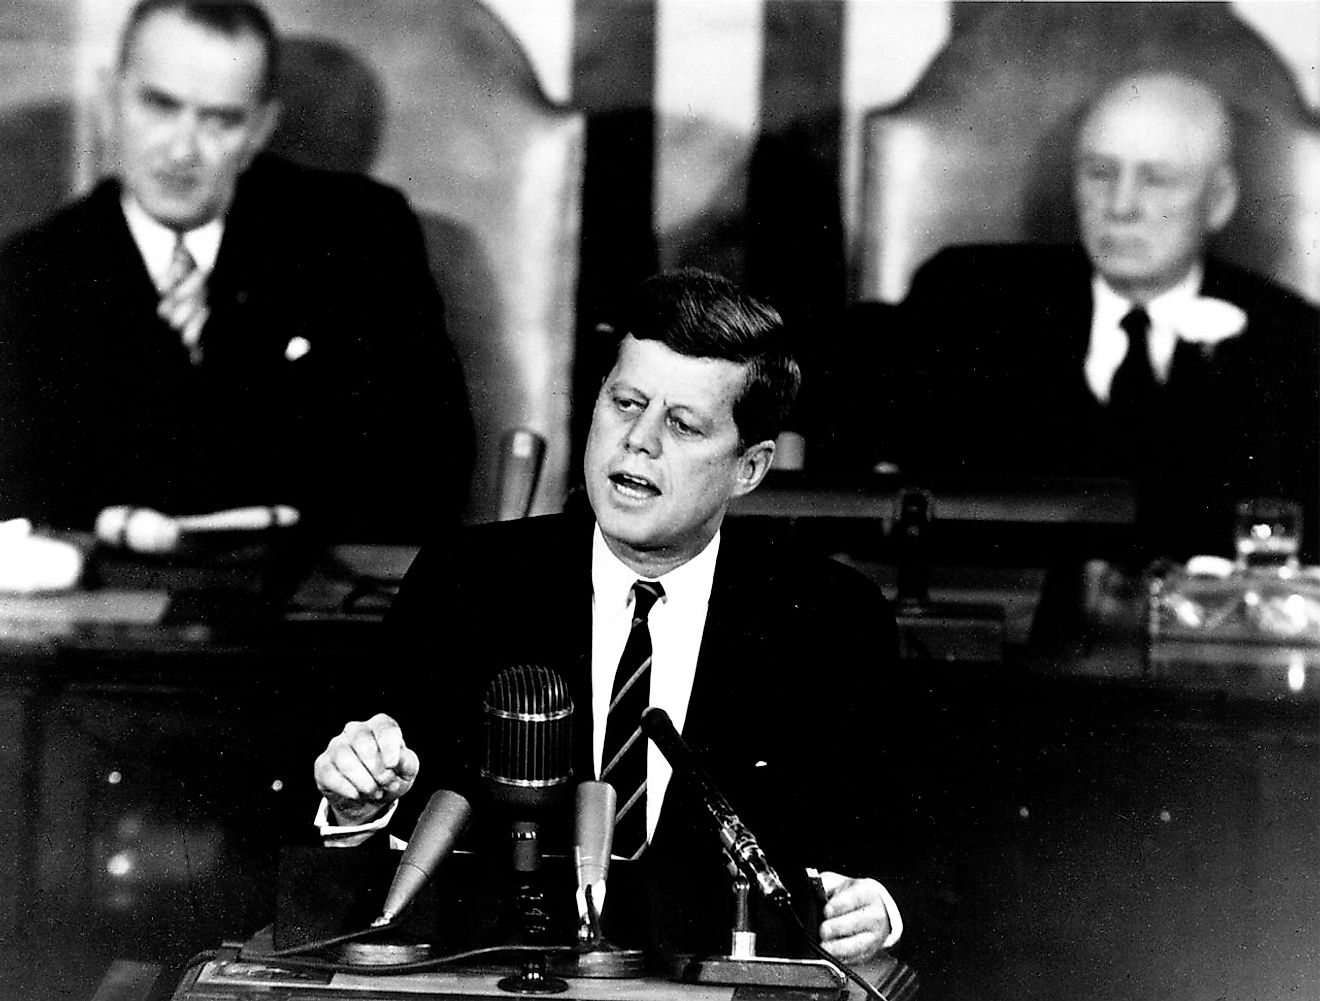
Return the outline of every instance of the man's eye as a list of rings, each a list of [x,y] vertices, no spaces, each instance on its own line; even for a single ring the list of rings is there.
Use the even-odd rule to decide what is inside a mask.
[[[1176,185],[1178,181],[1178,177],[1174,174],[1162,171],[1147,171],[1142,176],[1142,183],[1148,187],[1159,188],[1167,188]]]
[[[694,436],[699,434],[698,428],[676,417],[670,417],[669,422],[671,427],[679,434],[683,436]]]
[[[244,124],[245,118],[243,112],[233,111],[209,112],[205,117],[205,123],[210,127],[217,130],[226,131],[238,128]]]
[[[152,91],[146,91],[141,94],[142,105],[153,112],[164,113],[176,110],[178,103],[165,95]]]
[[[640,408],[640,402],[634,399],[619,397],[615,397],[613,401],[616,408],[621,411],[626,412],[630,412]]]

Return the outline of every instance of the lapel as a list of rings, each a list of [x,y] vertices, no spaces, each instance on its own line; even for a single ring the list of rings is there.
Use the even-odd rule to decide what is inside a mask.
[[[683,733],[684,738],[699,756],[717,753],[728,745],[732,728],[729,723],[736,718],[742,697],[738,687],[741,677],[735,666],[756,660],[758,647],[757,638],[766,609],[749,600],[745,557],[738,532],[730,530],[726,521],[712,587],[711,596]]]
[[[1221,371],[1234,380],[1244,378],[1248,369],[1238,367],[1244,360],[1240,346],[1251,342],[1250,317],[1248,313],[1248,327],[1238,334],[1213,346],[1203,346],[1179,340],[1173,358],[1168,387],[1181,393],[1192,391],[1206,391],[1207,384]],[[1199,295],[1241,305],[1230,282],[1225,282],[1226,272],[1212,257],[1204,260],[1204,270]],[[1223,403],[1231,404],[1234,400],[1228,399]],[[1221,363],[1221,356],[1229,360]]]
[[[287,200],[296,195],[297,178],[284,175],[281,168],[262,155],[241,177],[225,221],[225,230],[207,290],[210,317],[203,332],[204,356],[209,361],[251,372],[254,364],[282,369],[280,362],[292,337],[301,336],[312,342],[334,325],[334,280],[309,287],[304,276],[310,261],[318,275],[325,277],[331,248],[314,245],[318,237],[307,232]]]
[[[269,271],[269,260],[280,251],[273,243],[276,237],[270,226],[261,224],[262,207],[249,172],[240,181],[232,204],[226,216],[224,233],[208,285],[208,299],[213,313],[244,306],[249,301],[256,276]]]
[[[1088,350],[1093,311],[1092,272],[1089,261],[1082,249],[1075,246],[1067,249],[1062,263],[1058,281],[1050,283],[1051,288],[1045,292],[1051,297],[1064,350],[1069,371],[1080,372]]]
[[[115,319],[107,328],[86,332],[99,343],[104,343],[107,331],[136,331],[131,335],[158,342],[165,333],[175,340],[166,323],[156,316],[157,293],[144,261],[119,204],[120,190],[116,181],[103,181],[87,200],[87,223],[83,231],[83,247],[79,248],[91,280],[87,287],[95,289],[92,302],[99,311]],[[140,325],[125,325],[124,317],[145,317],[148,321]]]
[[[1192,343],[1179,339],[1176,345],[1166,387],[1171,402],[1190,392],[1202,392],[1215,369],[1214,353]]]
[[[187,355],[176,333],[156,315],[158,294],[124,216],[120,202],[120,185],[111,179],[100,184],[88,198],[80,254],[84,263],[82,273],[88,277],[89,298],[79,304],[93,311],[87,321],[71,325],[71,332],[86,346],[88,358],[100,358],[99,369],[108,361],[142,370],[142,366],[175,366],[186,361]]]
[[[1080,246],[1056,247],[1058,258],[1055,267],[1043,269],[1039,288],[1047,336],[1038,348],[1051,354],[1035,361],[1037,391],[1054,398],[1061,423],[1070,425],[1073,420],[1091,421],[1099,413],[1100,407],[1085,380],[1084,365],[1089,345],[1093,312],[1092,275],[1089,260]]]
[[[574,700],[574,774],[581,776],[595,776],[591,737],[593,732],[591,655],[593,594],[591,576],[591,549],[595,524],[593,519],[565,517],[551,524],[554,544],[560,547],[559,563],[548,563],[568,569],[563,579],[564,586],[555,588],[548,606],[550,617],[545,626],[547,634],[554,637],[555,656]]]

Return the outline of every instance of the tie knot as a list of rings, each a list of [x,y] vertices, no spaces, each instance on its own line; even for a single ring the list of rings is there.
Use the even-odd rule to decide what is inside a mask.
[[[195,260],[185,244],[182,234],[179,234],[174,245],[170,263],[164,280],[164,288],[167,293],[181,284],[197,267]]]
[[[1150,317],[1146,310],[1141,305],[1134,305],[1124,316],[1120,322],[1120,327],[1128,336],[1131,342],[1144,342],[1148,334],[1150,326]]]
[[[633,619],[646,620],[654,605],[664,594],[663,586],[659,582],[647,581],[638,579],[632,587],[635,603]]]

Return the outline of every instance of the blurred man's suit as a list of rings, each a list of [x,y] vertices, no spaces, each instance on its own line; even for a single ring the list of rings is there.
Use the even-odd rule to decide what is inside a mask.
[[[429,272],[419,223],[398,192],[362,177],[309,170],[263,154],[240,178],[206,295],[210,314],[202,333],[200,363],[192,363],[178,333],[156,315],[158,295],[124,218],[118,182],[111,180],[9,243],[0,254],[0,371],[3,377],[0,514],[87,528],[101,506],[120,503],[155,507],[172,514],[250,504],[289,503],[338,538],[419,537],[419,527],[456,513],[466,495],[471,429],[461,371],[445,334],[443,304]]]
[[[726,521],[683,736],[788,881],[805,865],[880,878],[909,916],[916,908],[899,869],[900,833],[914,827],[898,790],[907,775],[898,755],[913,752],[899,731],[904,710],[894,696],[897,643],[894,620],[880,592],[858,573],[830,561],[790,556],[784,544],[768,545],[744,524]],[[577,779],[594,777],[591,746],[592,519],[565,514],[467,530],[452,547],[425,550],[410,570],[390,617],[403,651],[402,689],[377,705],[396,718],[421,761],[420,785],[406,796],[390,829],[404,836],[432,788],[471,783],[452,763],[480,764],[480,701],[488,679],[502,667],[522,663],[545,665],[563,676],[574,698],[574,774]],[[675,773],[652,840],[642,857],[651,889],[651,947],[665,951],[728,950],[730,883],[710,818]],[[457,749],[442,738],[466,731],[469,746]],[[566,816],[556,825],[561,850],[572,823]]]
[[[1135,434],[1119,425],[1091,391],[1083,375],[1092,319],[1092,269],[1080,246],[1000,246],[950,247],[921,267],[889,330],[873,331],[874,370],[890,373],[894,384],[881,388],[899,401],[883,448],[908,471],[997,476],[1112,476],[1137,478],[1145,525],[1167,556],[1231,551],[1231,509],[1237,498],[1278,494],[1305,502],[1310,525],[1316,524],[1320,461],[1320,325],[1316,309],[1302,298],[1252,274],[1211,258],[1205,261],[1201,295],[1228,301],[1246,312],[1244,331],[1211,347],[1179,341],[1168,378],[1159,392],[1158,417]],[[866,335],[867,309],[855,313],[852,344]],[[1312,530],[1307,549],[1318,551]]]

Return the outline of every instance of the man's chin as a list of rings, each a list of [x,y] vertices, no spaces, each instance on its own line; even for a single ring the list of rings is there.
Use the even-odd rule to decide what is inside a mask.
[[[604,535],[641,551],[649,548],[654,533],[650,518],[639,512],[623,510],[610,506],[596,509],[596,520]]]
[[[179,231],[187,231],[209,222],[216,214],[212,206],[173,198],[157,196],[137,199],[145,212],[160,224]]]
[[[1109,254],[1098,257],[1095,263],[1096,268],[1109,284],[1117,289],[1134,284],[1143,284],[1151,278],[1149,262],[1130,254]]]

